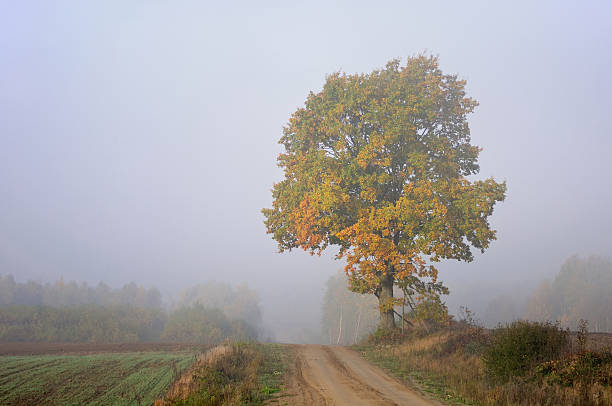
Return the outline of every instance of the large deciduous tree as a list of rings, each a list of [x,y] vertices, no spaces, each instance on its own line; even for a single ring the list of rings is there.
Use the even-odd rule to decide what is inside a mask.
[[[281,251],[299,247],[318,255],[331,244],[339,246],[338,258],[346,258],[350,289],[364,293],[373,293],[379,300],[382,328],[389,329],[395,327],[393,288],[395,283],[416,277],[436,281],[438,269],[432,264],[442,259],[473,260],[472,247],[484,251],[496,237],[488,222],[495,203],[504,199],[506,186],[491,179],[471,181],[466,178],[480,171],[477,160],[480,148],[471,144],[467,116],[478,104],[465,94],[465,81],[441,72],[436,57],[419,55],[408,59],[404,67],[399,60],[392,60],[382,69],[366,74],[349,75],[336,73],[329,76],[321,92],[309,94],[304,105],[291,116],[280,141],[286,150],[278,156],[279,166],[284,169],[285,178],[273,186],[273,208],[263,210],[268,233],[272,233]]]

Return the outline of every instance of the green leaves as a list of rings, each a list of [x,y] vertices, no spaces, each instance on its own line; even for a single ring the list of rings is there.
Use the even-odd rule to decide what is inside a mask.
[[[330,245],[340,245],[340,257],[347,257],[347,273],[361,276],[360,291],[364,281],[371,281],[370,292],[377,289],[381,276],[390,274],[397,280],[415,275],[436,277],[435,268],[425,262],[449,258],[471,261],[471,246],[484,251],[496,235],[487,222],[495,203],[504,199],[506,186],[491,179],[471,182],[465,177],[478,172],[477,158],[480,149],[470,144],[470,134],[467,117],[479,103],[465,95],[465,82],[454,75],[444,75],[439,68],[437,57],[418,55],[407,60],[403,67],[398,60],[389,61],[385,68],[366,74],[349,75],[338,73],[330,75],[320,93],[310,93],[303,107],[298,109],[288,121],[280,141],[286,151],[279,156],[279,164],[285,173],[285,179],[273,186],[273,208],[263,210],[268,231],[278,243],[281,251],[299,247],[317,254]]]

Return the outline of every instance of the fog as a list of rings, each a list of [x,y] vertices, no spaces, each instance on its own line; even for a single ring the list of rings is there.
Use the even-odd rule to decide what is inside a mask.
[[[166,298],[176,297],[181,289],[210,280],[247,285],[259,293],[264,319],[279,340],[299,340],[301,329],[319,329],[325,281],[344,265],[329,253],[317,258],[301,252],[278,254],[275,242],[266,233],[260,208],[271,206],[271,186],[283,176],[276,164],[282,127],[311,90],[317,92],[330,72],[368,72],[392,60],[424,52],[439,55],[442,70],[467,79],[468,95],[481,102],[470,120],[473,143],[482,147],[479,176],[508,181],[507,199],[497,206],[491,221],[499,239],[471,263],[445,262],[440,265],[440,278],[450,286],[449,308],[452,313],[462,304],[484,311],[488,302],[503,293],[522,299],[543,279],[553,277],[571,254],[612,256],[612,183],[609,176],[612,171],[612,75],[612,5],[608,2],[515,2],[502,5],[489,2],[313,2],[219,3],[150,1],[62,2],[0,2],[0,275],[12,274],[17,281],[33,280],[47,282],[63,279],[120,286],[131,281],[148,287],[157,286]]]

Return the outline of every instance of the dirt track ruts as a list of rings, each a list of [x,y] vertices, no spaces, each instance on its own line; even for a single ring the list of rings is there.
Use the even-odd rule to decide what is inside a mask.
[[[361,358],[357,352],[345,347],[341,347],[317,345],[295,345],[296,363],[294,370],[294,378],[287,396],[282,403],[289,405],[386,405],[429,406],[438,404],[423,397],[400,383],[380,369]]]

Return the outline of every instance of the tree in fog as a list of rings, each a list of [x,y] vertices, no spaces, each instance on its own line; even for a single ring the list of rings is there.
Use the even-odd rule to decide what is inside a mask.
[[[285,178],[273,186],[273,208],[263,209],[267,230],[278,243],[280,251],[299,247],[318,255],[330,245],[339,245],[339,258],[345,258],[350,288],[356,292],[373,294],[378,298],[381,327],[387,329],[395,328],[394,309],[398,302],[393,293],[394,285],[411,277],[436,283],[438,269],[432,264],[442,259],[473,260],[472,247],[484,251],[496,237],[488,222],[496,202],[504,200],[506,186],[491,179],[471,181],[466,178],[479,172],[477,160],[480,149],[471,144],[467,117],[478,103],[465,95],[465,81],[441,72],[437,58],[420,55],[408,59],[405,67],[393,59],[383,68],[367,74],[333,74],[328,77],[321,92],[309,94],[304,105],[291,116],[280,141],[285,151],[278,156],[279,165],[284,171]]]
[[[491,326],[493,327],[501,323],[510,323],[521,318],[520,317],[521,313],[519,309],[519,305],[516,301],[516,296],[512,296],[508,294],[500,294],[489,301],[485,310],[483,321],[486,326]]]
[[[242,320],[257,328],[262,327],[262,314],[259,303],[259,298],[256,292],[248,288],[247,284],[242,284],[235,287],[225,283],[215,282],[208,282],[204,284],[199,284],[183,290],[179,295],[176,305],[176,307],[187,307],[197,305],[201,305],[208,309],[216,308],[221,310],[229,319],[236,320]]]
[[[230,320],[219,308],[206,308],[200,303],[190,306],[183,306],[171,312],[168,317],[168,321],[161,335],[162,340],[181,342],[203,343],[212,345],[220,343],[224,339],[229,338],[240,340],[250,340],[256,338],[256,332],[252,327],[242,320]]]
[[[374,331],[379,321],[376,299],[371,296],[352,292],[346,289],[347,278],[343,271],[329,278],[326,284],[326,288],[322,310],[322,334],[329,344],[337,344],[348,345],[356,343],[361,339]]]
[[[553,309],[553,299],[552,301],[553,294],[552,287],[549,281],[542,281],[536,288],[529,298],[527,304],[527,308],[525,316],[527,319],[539,321],[555,320]]]
[[[530,297],[526,317],[535,320],[559,320],[563,326],[576,330],[580,319],[588,320],[590,330],[598,332],[612,332],[612,260],[594,256],[585,259],[574,256],[565,261],[559,273],[551,283],[543,282]]]
[[[16,283],[12,275],[0,276],[0,306],[22,305],[29,306],[72,307],[82,305],[119,306],[124,305],[138,308],[157,309],[162,307],[162,297],[158,289],[154,287],[147,289],[132,282],[125,285],[120,289],[113,289],[101,281],[96,287],[89,286],[85,283],[78,284],[74,281],[66,282],[61,278],[54,283],[41,284],[33,281],[28,281],[24,283]]]

